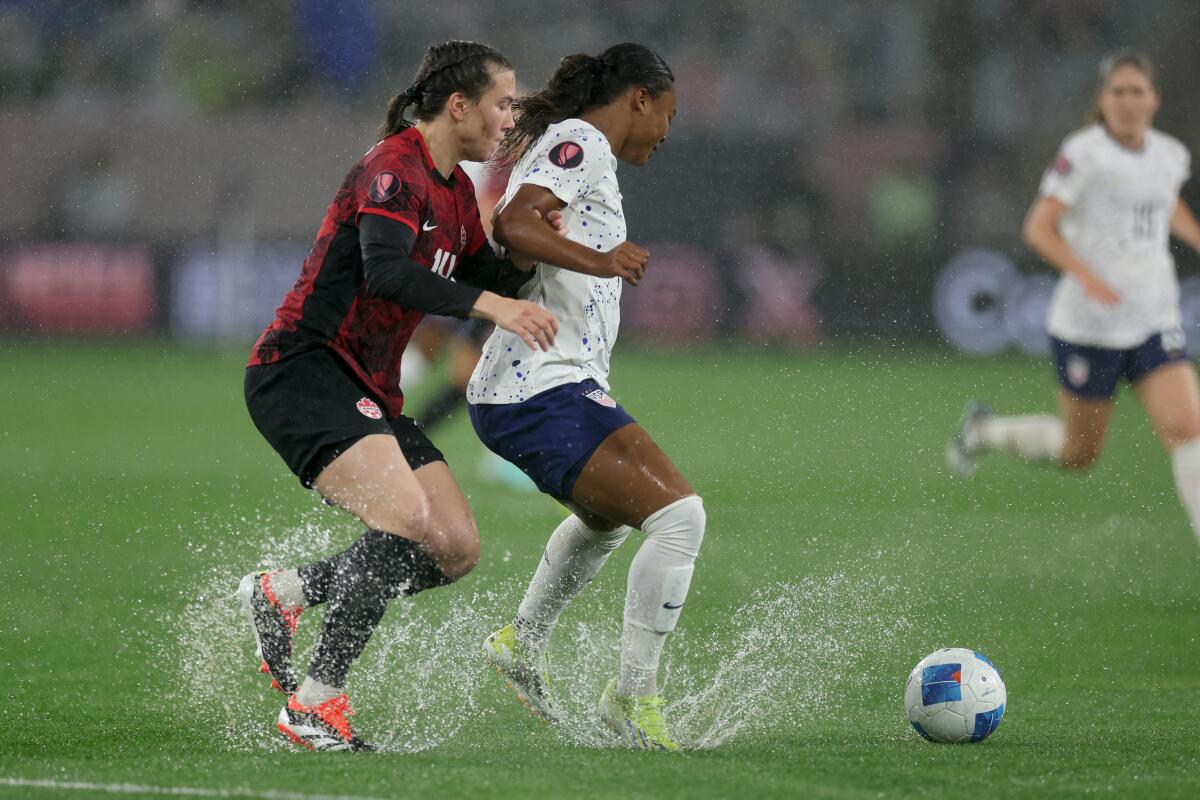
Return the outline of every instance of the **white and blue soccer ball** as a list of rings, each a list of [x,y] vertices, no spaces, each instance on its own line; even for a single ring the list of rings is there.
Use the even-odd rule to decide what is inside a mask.
[[[920,660],[907,679],[904,698],[907,715],[914,729],[927,740],[942,743],[970,743],[981,742],[997,729],[1005,712],[1006,687],[994,665],[979,652],[963,648],[942,648]]]

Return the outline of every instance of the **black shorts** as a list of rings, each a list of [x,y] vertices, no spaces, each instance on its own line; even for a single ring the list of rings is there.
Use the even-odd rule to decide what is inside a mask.
[[[319,474],[340,455],[365,436],[375,434],[395,435],[410,467],[414,470],[429,463],[446,459],[409,417],[384,418],[383,405],[336,355],[323,348],[298,354],[273,364],[253,366],[246,368],[244,388],[247,407],[255,426],[305,486],[310,488]]]

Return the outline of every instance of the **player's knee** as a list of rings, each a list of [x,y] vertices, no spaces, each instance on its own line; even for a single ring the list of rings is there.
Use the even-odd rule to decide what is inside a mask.
[[[469,530],[458,531],[453,544],[449,552],[445,557],[438,559],[439,565],[446,576],[451,582],[456,581],[472,571],[478,563],[480,556],[480,544],[478,535],[472,523]]]
[[[1200,419],[1185,419],[1174,421],[1162,430],[1161,437],[1168,448],[1172,449],[1196,440],[1200,437]]]
[[[381,503],[377,507],[370,510],[364,521],[372,528],[401,536],[419,542],[425,541],[431,529],[431,512],[429,500],[422,491],[403,497],[392,498],[391,502]]]
[[[1060,457],[1060,464],[1064,469],[1080,471],[1087,470],[1096,464],[1100,456],[1100,447],[1084,447],[1082,448],[1068,448],[1063,451]]]
[[[648,538],[656,541],[659,545],[688,558],[696,558],[705,534],[706,516],[702,500],[699,495],[691,495],[671,503],[647,517],[642,526],[642,530]]]
[[[632,529],[626,525],[609,526],[601,524],[593,528],[586,520],[582,526],[583,532],[587,539],[602,550],[613,551],[620,547],[628,537]]]

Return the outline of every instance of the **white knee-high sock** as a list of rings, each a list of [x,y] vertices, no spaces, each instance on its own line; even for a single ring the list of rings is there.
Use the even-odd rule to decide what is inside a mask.
[[[973,441],[965,442],[968,448],[994,449],[1010,453],[1030,461],[1058,461],[1063,446],[1065,433],[1063,422],[1059,417],[1051,415],[1029,415],[1025,416],[991,417],[981,421],[974,431]]]
[[[515,623],[519,642],[527,651],[538,653],[545,649],[552,629],[564,609],[594,577],[612,552],[626,539],[631,530],[627,525],[611,530],[597,530],[589,528],[574,514],[564,520],[552,534],[518,611]]]
[[[656,694],[659,662],[667,634],[674,629],[688,592],[694,564],[705,532],[706,517],[700,496],[691,496],[677,501],[650,515],[641,526],[646,539],[631,564],[628,580],[617,694],[624,696],[644,696]]]
[[[1177,446],[1172,452],[1171,457],[1175,482],[1179,498],[1191,522],[1193,531],[1200,541],[1200,438],[1196,438]]]

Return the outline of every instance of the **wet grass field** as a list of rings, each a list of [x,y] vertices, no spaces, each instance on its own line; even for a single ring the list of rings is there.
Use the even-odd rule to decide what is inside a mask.
[[[356,522],[303,491],[251,426],[241,401],[242,351],[195,351],[168,342],[73,345],[5,342],[0,363],[0,797],[167,796],[278,798],[365,797],[1200,797],[1200,559],[1163,455],[1131,395],[1120,397],[1108,451],[1093,473],[1069,475],[994,457],[969,481],[955,480],[944,469],[943,448],[966,398],[984,396],[1001,412],[1049,412],[1054,389],[1049,366],[1023,358],[976,360],[931,349],[837,349],[810,353],[714,349],[616,353],[613,394],[649,429],[705,498],[710,526],[679,632],[667,646],[664,694],[684,755],[646,754],[615,749],[591,711],[615,665],[625,573],[638,541],[635,534],[564,617],[551,646],[552,675],[567,721],[553,729],[531,720],[478,656],[479,642],[512,615],[546,538],[563,514],[552,501],[485,482],[476,465],[481,450],[463,413],[434,435],[468,494],[484,538],[481,565],[461,583],[394,605],[350,680],[358,726],[383,752],[351,755],[297,753],[273,733],[282,697],[267,691],[231,595],[240,576],[258,565],[284,566],[346,546],[358,533]],[[999,731],[980,746],[935,746],[913,733],[900,706],[904,680],[919,658],[942,646],[973,647],[994,661],[1009,686],[1008,710]],[[300,648],[310,645],[318,614],[302,619]]]

